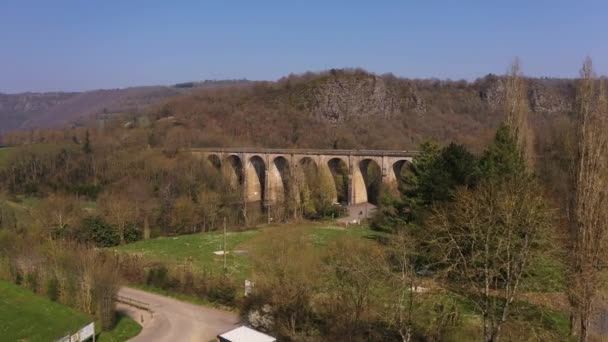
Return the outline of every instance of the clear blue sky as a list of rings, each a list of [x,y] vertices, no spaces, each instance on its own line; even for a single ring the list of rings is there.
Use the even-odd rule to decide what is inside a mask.
[[[239,1],[220,0],[212,1],[60,0],[0,0],[0,92],[79,90],[173,83],[193,80],[242,78],[274,80],[287,74],[343,67],[361,67],[377,73],[392,72],[403,77],[471,79],[490,73],[503,73],[514,56],[519,56],[528,75],[575,77],[585,55],[593,56],[597,72],[608,73],[608,1],[515,0],[505,1],[404,1],[315,1],[267,1],[261,0]]]

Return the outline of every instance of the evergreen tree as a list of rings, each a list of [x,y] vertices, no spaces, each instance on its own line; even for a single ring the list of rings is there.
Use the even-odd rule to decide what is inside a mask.
[[[491,181],[495,181],[507,178],[514,178],[523,176],[526,172],[526,164],[513,132],[506,124],[502,124],[497,131],[493,142],[484,153],[481,159],[480,164],[481,173],[483,178]]]
[[[453,143],[441,149],[437,144],[427,142],[422,145],[420,154],[413,160],[412,173],[404,177],[400,196],[396,197],[386,193],[380,197],[380,207],[372,224],[373,229],[385,231],[392,231],[411,223],[416,223],[420,221],[424,213],[433,205],[437,203],[451,201],[454,193],[460,187],[468,188],[475,186],[480,176],[477,158],[462,145]]]

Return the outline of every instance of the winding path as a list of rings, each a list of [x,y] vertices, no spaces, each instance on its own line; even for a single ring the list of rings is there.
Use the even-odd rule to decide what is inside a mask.
[[[135,342],[154,341],[208,341],[214,339],[217,335],[237,326],[239,321],[238,315],[233,312],[191,304],[174,299],[136,289],[122,287],[118,295],[149,304],[152,313],[121,303],[117,303],[117,309],[139,322],[143,327],[141,333],[129,341]]]

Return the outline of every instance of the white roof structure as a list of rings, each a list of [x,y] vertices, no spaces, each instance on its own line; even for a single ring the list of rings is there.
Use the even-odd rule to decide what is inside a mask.
[[[245,326],[241,326],[218,336],[222,340],[233,342],[276,342],[276,338],[270,336]]]

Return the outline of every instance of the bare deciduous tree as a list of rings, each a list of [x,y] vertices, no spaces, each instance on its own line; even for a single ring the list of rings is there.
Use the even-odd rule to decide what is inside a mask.
[[[520,283],[534,258],[538,255],[539,250],[535,247],[544,236],[550,224],[551,213],[537,185],[526,177],[502,182],[488,182],[473,190],[464,189],[457,192],[453,204],[435,209],[427,224],[434,237],[431,245],[436,247],[441,259],[440,265],[449,279],[448,286],[452,290],[466,296],[475,303],[483,318],[484,341],[491,342],[498,341],[503,324],[507,321],[513,302],[518,294]]]
[[[121,244],[125,244],[125,235],[128,223],[134,222],[136,218],[136,213],[132,201],[122,193],[114,193],[112,194],[108,194],[101,198],[100,202],[102,211],[106,216],[110,223],[111,223],[115,226],[120,237]]]
[[[418,284],[414,267],[414,254],[415,246],[412,238],[402,231],[400,231],[392,238],[388,249],[392,266],[390,270],[390,275],[393,281],[393,287],[395,295],[394,301],[391,306],[387,320],[399,333],[403,342],[408,342],[412,340],[414,329],[414,314],[415,298],[418,288]]]
[[[522,155],[528,166],[532,166],[533,150],[533,136],[532,131],[529,125],[529,109],[528,90],[526,81],[521,70],[521,64],[517,57],[511,65],[507,73],[505,88],[505,99],[504,103],[506,114],[506,118],[505,122],[511,129]]]
[[[79,209],[73,198],[65,195],[57,194],[53,194],[43,201],[39,208],[36,211],[36,216],[42,228],[48,235],[49,239],[63,236],[69,228],[75,224],[78,220],[80,215]]]
[[[607,255],[608,243],[608,212],[606,208],[608,204],[607,190],[608,182],[608,104],[603,84],[598,88],[594,75],[591,59],[587,58],[582,67],[577,93],[577,120],[576,153],[573,165],[572,204],[572,211],[569,215],[573,244],[570,291],[570,298],[574,311],[573,318],[578,316],[580,327],[580,341],[587,341],[589,336],[589,327],[594,301],[601,283],[601,265]]]

